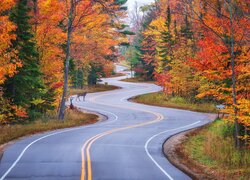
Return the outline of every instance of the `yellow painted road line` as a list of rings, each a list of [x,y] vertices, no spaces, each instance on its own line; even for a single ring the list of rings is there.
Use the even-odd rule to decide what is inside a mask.
[[[81,150],[82,160],[82,169],[81,176],[81,180],[84,180],[86,175],[85,172],[85,152],[84,151],[89,142],[96,137],[100,135],[98,134],[94,136],[87,140],[83,146]]]
[[[96,96],[90,99],[91,101],[96,103],[99,104],[126,109],[135,110],[144,112],[152,114],[156,116],[157,118],[151,121],[146,122],[128,126],[126,127],[118,128],[107,131],[96,135],[87,140],[84,144],[81,150],[82,158],[82,165],[81,180],[84,180],[86,177],[88,180],[92,180],[92,169],[91,160],[90,149],[93,143],[99,139],[105,136],[112,134],[116,132],[120,132],[126,130],[144,126],[156,123],[160,121],[164,118],[162,114],[140,109],[130,107],[126,107],[115,105],[108,105],[104,103],[96,102],[96,99],[106,95],[111,95],[121,93],[119,92],[114,92],[116,93],[108,94],[102,94],[98,96]],[[86,152],[87,162],[85,159],[85,150],[86,148]],[[85,160],[87,163],[87,170],[86,172]],[[133,91],[128,91],[130,92],[137,91],[139,90],[131,90]],[[86,173],[87,171],[87,175]]]
[[[163,118],[162,114],[151,112],[153,114],[157,116],[157,117],[155,120],[143,123],[138,124],[125,127],[121,128],[119,128],[107,131],[96,135],[88,140],[84,145],[82,149],[82,171],[81,180],[84,180],[86,175],[85,172],[85,153],[84,151],[86,147],[87,165],[87,178],[88,180],[92,180],[92,169],[91,160],[90,149],[93,143],[104,136],[112,134],[116,132],[120,132],[126,130],[135,128],[145,126],[151,124],[156,123],[162,120]],[[148,113],[151,111],[147,111]]]
[[[87,165],[88,177],[87,179],[90,180],[92,180],[92,169],[91,162],[90,149],[93,143],[97,140],[103,137],[104,136],[112,134],[116,132],[119,132],[125,130],[132,129],[138,127],[144,126],[149,124],[153,124],[154,123],[159,122],[159,120],[154,120],[156,121],[150,121],[150,122],[137,125],[127,127],[113,130],[113,131],[105,133],[93,139],[88,145],[87,150],[86,148],[87,161],[88,167]]]

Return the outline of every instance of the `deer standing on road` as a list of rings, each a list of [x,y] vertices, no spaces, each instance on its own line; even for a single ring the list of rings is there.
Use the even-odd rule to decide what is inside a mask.
[[[87,94],[87,92],[83,92],[85,93],[81,93],[77,94],[77,96],[76,100],[77,100],[81,101],[80,97],[82,97],[83,101],[85,101],[85,98]]]

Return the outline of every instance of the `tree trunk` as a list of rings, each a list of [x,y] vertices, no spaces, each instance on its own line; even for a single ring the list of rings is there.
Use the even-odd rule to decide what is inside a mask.
[[[69,69],[70,53],[71,41],[72,33],[73,15],[74,9],[74,5],[73,0],[70,0],[70,9],[68,19],[67,36],[66,53],[65,69],[64,72],[64,81],[63,92],[60,105],[59,113],[59,117],[57,117],[61,120],[64,120],[65,112],[66,94],[67,94],[68,86],[68,77]]]
[[[233,101],[234,115],[235,133],[234,137],[235,141],[235,145],[236,147],[240,147],[239,130],[239,125],[237,115],[238,111],[237,106],[237,99],[236,82],[235,64],[235,57],[234,50],[235,46],[234,41],[234,37],[233,20],[233,4],[231,0],[229,0],[228,3],[229,3],[230,21],[230,39],[231,59],[232,77],[232,95]]]
[[[37,34],[37,28],[38,24],[37,15],[38,5],[37,0],[33,0],[33,5],[34,17],[35,21],[34,25],[35,29],[34,27],[35,34]]]
[[[131,74],[131,78],[133,78],[133,70],[132,59],[131,61],[130,68]]]

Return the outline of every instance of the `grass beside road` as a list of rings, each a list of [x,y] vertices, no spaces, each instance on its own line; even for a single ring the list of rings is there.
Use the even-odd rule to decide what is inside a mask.
[[[78,110],[67,110],[65,115],[65,119],[66,120],[62,121],[56,119],[56,115],[52,115],[49,117],[34,121],[34,122],[27,124],[10,125],[4,126],[0,126],[0,145],[16,139],[24,136],[42,132],[47,131],[65,128],[73,127],[90,124],[94,123],[98,121],[98,117],[97,115],[84,113]]]
[[[184,158],[189,159],[199,166],[202,169],[204,169],[204,172],[211,175],[212,174],[216,177],[220,177],[220,179],[250,179],[250,150],[239,150],[234,147],[234,141],[232,136],[233,132],[233,126],[232,124],[222,120],[216,120],[215,122],[189,135],[187,141],[182,144],[180,149],[184,155]]]
[[[98,85],[85,86],[81,89],[77,88],[78,89],[70,88],[68,92],[69,96],[78,94],[79,93],[87,92],[88,93],[101,92],[105,91],[109,91],[117,89],[119,89],[119,87],[111,85],[103,84],[96,84]]]
[[[192,103],[180,97],[173,97],[167,100],[163,92],[158,92],[156,93],[152,93],[139,96],[133,98],[132,101],[145,104],[158,106],[171,108],[182,109],[200,112],[204,112],[211,113],[216,112],[216,108],[215,108],[214,104],[208,103],[199,103],[201,104],[196,103]]]
[[[144,83],[142,82],[149,83],[155,83],[155,81],[146,81],[142,78],[136,77],[132,77],[134,78],[127,78],[120,81],[128,82],[132,82],[136,83],[139,82]]]

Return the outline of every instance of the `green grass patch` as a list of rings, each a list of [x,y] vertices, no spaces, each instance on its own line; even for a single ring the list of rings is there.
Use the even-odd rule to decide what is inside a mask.
[[[183,98],[179,97],[166,98],[165,94],[162,92],[158,92],[156,93],[152,93],[138,96],[132,99],[134,101],[140,103],[158,106],[181,109],[194,111],[203,112],[212,113],[216,112],[216,108],[214,104],[210,103],[193,103]]]
[[[224,177],[227,179],[250,179],[250,149],[245,149],[239,150],[235,148],[233,139],[232,134],[233,125],[231,123],[221,120],[216,120],[215,122],[203,128],[199,131],[193,134],[191,134],[187,141],[183,145],[184,153],[188,155],[192,159],[202,165],[209,168],[212,171],[216,171],[216,176]]]
[[[97,115],[84,113],[80,111],[76,110],[67,110],[65,116],[65,121],[57,120],[56,115],[50,115],[50,117],[47,117],[30,123],[13,125],[0,126],[0,145],[19,138],[24,136],[42,132],[47,131],[65,128],[74,127],[78,126],[85,125],[97,122],[98,118],[98,116]]]

